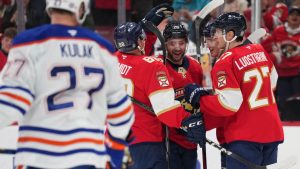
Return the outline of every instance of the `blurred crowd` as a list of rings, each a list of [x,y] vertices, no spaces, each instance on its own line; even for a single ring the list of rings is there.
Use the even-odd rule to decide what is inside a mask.
[[[260,42],[273,60],[279,74],[279,80],[277,85],[276,96],[280,111],[282,120],[300,120],[300,41],[300,0],[261,0],[261,27],[265,28],[268,33]],[[126,21],[139,22],[152,7],[162,3],[167,3],[171,4],[175,10],[172,20],[178,20],[182,22],[188,30],[192,25],[193,17],[211,0],[126,0]],[[112,40],[113,29],[117,24],[117,18],[118,0],[91,0],[90,5],[91,9],[91,13],[85,21],[84,26],[97,31],[105,37]],[[0,71],[5,63],[12,40],[17,33],[17,6],[15,0],[0,0],[0,35],[1,39],[0,62]],[[49,23],[49,19],[45,11],[45,0],[23,0],[25,10],[24,20],[26,29]],[[212,19],[218,16],[223,12],[238,12],[246,17],[247,21],[247,29],[246,36],[251,33],[251,10],[252,12],[251,0],[225,0],[225,4],[217,10],[212,13]],[[162,30],[168,21],[168,19],[158,27]]]

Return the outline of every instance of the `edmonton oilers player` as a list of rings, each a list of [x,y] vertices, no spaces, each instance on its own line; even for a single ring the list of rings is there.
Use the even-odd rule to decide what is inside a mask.
[[[124,147],[128,144],[126,138],[134,121],[133,107],[126,93],[119,73],[117,60],[112,54],[113,48],[107,41],[90,31],[79,26],[89,11],[87,0],[48,0],[46,9],[51,19],[51,24],[25,31],[16,37],[9,55],[7,64],[1,73],[0,94],[0,127],[5,126],[17,121],[20,126],[17,152],[15,156],[15,162],[16,168],[37,169],[55,168],[88,169],[105,168],[109,155],[112,168],[121,168]],[[105,136],[105,127],[107,131]]]

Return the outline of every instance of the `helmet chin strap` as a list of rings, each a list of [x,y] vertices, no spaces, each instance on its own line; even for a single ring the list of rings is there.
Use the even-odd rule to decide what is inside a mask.
[[[137,47],[142,54],[143,55],[145,55],[145,49],[140,47],[141,46],[137,46]]]
[[[224,49],[223,53],[227,51],[231,42],[234,42],[232,41],[236,40],[237,36],[233,36],[235,37],[233,39],[229,41],[226,39],[226,35],[224,33],[223,38],[223,39],[226,43],[225,49]]]

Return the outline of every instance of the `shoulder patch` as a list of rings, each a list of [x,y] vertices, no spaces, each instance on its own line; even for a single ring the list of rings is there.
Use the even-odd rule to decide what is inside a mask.
[[[169,82],[165,71],[160,71],[156,73],[156,77],[161,87],[166,87],[170,85],[170,83]]]
[[[216,73],[217,77],[217,86],[218,88],[222,88],[222,87],[226,86],[226,79],[227,75],[225,71],[220,71]]]

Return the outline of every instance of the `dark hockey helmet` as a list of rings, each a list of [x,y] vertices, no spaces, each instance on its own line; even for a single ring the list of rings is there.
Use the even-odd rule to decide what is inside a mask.
[[[206,25],[203,30],[202,33],[203,36],[206,37],[212,37],[213,36],[212,31],[212,25],[214,24],[211,23],[207,25]]]
[[[163,32],[163,34],[165,41],[167,41],[171,38],[184,38],[187,42],[188,40],[188,33],[187,31],[181,23],[177,21],[170,21],[166,26]]]
[[[137,43],[139,38],[140,39],[142,40],[146,39],[146,36],[144,31],[141,25],[138,24],[133,22],[125,22],[127,23],[120,24],[115,28],[114,35],[114,42],[117,49],[122,52],[129,52],[136,49],[138,45]]]
[[[214,28],[218,28],[224,30],[222,31],[226,31],[222,33],[228,33],[226,32],[233,31],[236,37],[243,37],[245,33],[246,27],[247,29],[245,17],[242,15],[238,13],[234,12],[230,12],[221,15],[214,21],[213,26]]]

